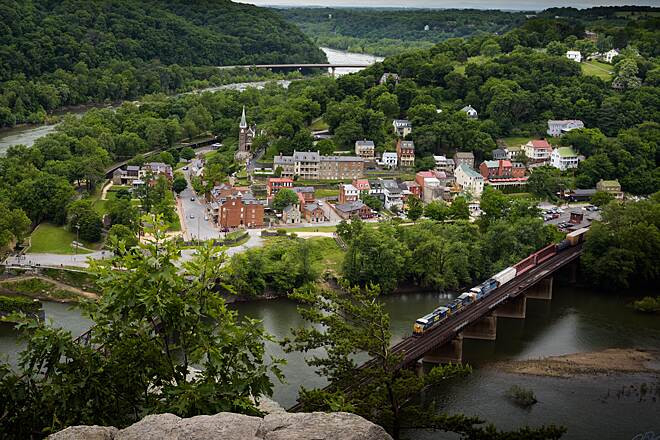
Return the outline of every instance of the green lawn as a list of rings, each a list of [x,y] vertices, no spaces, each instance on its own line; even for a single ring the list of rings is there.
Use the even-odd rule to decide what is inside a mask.
[[[314,193],[316,198],[327,197],[331,197],[338,196],[339,194],[339,190],[337,189],[315,189]]]
[[[315,131],[327,130],[330,126],[324,121],[322,117],[320,117],[315,120],[314,120],[310,126],[310,130]]]
[[[31,278],[18,281],[13,281],[3,282],[2,286],[14,292],[22,293],[28,295],[46,296],[57,299],[69,299],[77,297],[75,293],[69,290],[62,289],[50,282],[36,278]]]
[[[333,238],[325,237],[317,237],[315,238],[311,238],[307,241],[312,244],[312,249],[315,254],[320,256],[320,260],[323,270],[330,270],[337,273],[341,271],[341,267],[343,262],[345,253],[337,244]]]
[[[599,77],[605,81],[609,81],[612,76],[613,66],[609,64],[596,61],[589,61],[581,63],[581,67],[583,74],[595,76]]]
[[[76,238],[76,234],[67,230],[64,226],[59,226],[48,223],[41,223],[31,235],[31,244],[29,252],[34,253],[74,254],[75,251],[71,244]],[[91,252],[80,248],[77,253],[84,254]],[[93,245],[82,242],[87,248]]]
[[[508,147],[515,147],[526,144],[528,142],[533,139],[535,138],[532,137],[508,137],[504,138],[499,139]]]
[[[336,226],[311,226],[309,227],[287,228],[281,228],[284,230],[288,233],[291,232],[335,232],[336,230]]]

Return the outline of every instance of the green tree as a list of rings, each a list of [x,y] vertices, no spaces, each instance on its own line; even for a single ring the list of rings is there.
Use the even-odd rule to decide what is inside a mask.
[[[297,195],[293,190],[284,188],[278,191],[273,199],[272,204],[273,209],[282,210],[290,205],[295,205],[299,203]]]
[[[438,200],[434,200],[427,204],[424,211],[425,216],[431,219],[436,221],[443,222],[449,218],[450,214],[449,208],[447,204],[443,201]]]
[[[534,168],[528,180],[528,189],[532,194],[545,199],[555,200],[557,197],[557,193],[562,189],[563,183],[560,170],[559,169],[549,166],[540,167]]]
[[[381,111],[386,117],[391,119],[396,118],[399,114],[400,110],[397,96],[388,92],[385,92],[376,98],[373,105],[375,109]]]
[[[591,198],[591,203],[596,206],[600,207],[604,206],[608,204],[615,199],[613,195],[607,192],[603,191],[597,191]]]
[[[117,254],[122,254],[138,245],[138,239],[136,233],[128,227],[122,224],[114,224],[108,232],[108,242],[111,250]]]
[[[615,66],[616,75],[612,83],[613,87],[625,90],[636,88],[641,86],[641,79],[638,77],[639,69],[635,59],[625,58]]]
[[[451,219],[458,220],[469,220],[469,209],[467,201],[464,197],[459,196],[454,199],[449,209],[449,215]]]
[[[178,174],[175,178],[172,184],[172,190],[178,194],[179,194],[186,189],[188,185],[187,181],[183,175]]]
[[[372,195],[368,194],[361,194],[360,198],[364,204],[365,203],[368,207],[377,212],[382,210],[383,206],[383,204],[380,199]]]
[[[558,41],[551,41],[546,47],[547,52],[549,55],[560,56],[565,56],[566,53],[568,49],[564,44]]]
[[[260,396],[273,394],[269,372],[279,377],[278,361],[265,362],[265,341],[270,339],[256,320],[240,319],[216,292],[223,279],[222,267],[223,253],[209,245],[202,246],[192,261],[179,264],[180,250],[173,241],[167,240],[163,228],[147,231],[152,238],[138,245],[139,252],[120,253],[107,260],[91,262],[91,269],[98,278],[97,285],[102,293],[99,300],[86,306],[86,313],[95,323],[89,334],[90,344],[75,343],[70,332],[40,323],[21,325],[29,342],[20,357],[18,372],[12,372],[7,364],[0,365],[0,390],[4,396],[0,403],[3,416],[0,434],[15,438],[28,438],[34,432],[49,433],[71,425],[90,424],[125,426],[146,414],[171,412],[183,417],[229,411],[257,415],[256,404]],[[148,218],[145,222],[159,226],[161,220],[157,218]],[[86,371],[82,380],[80,371]]]
[[[407,209],[407,216],[410,220],[414,222],[418,220],[424,213],[424,206],[422,202],[417,196],[411,196],[406,199]]]
[[[23,211],[19,209],[11,209],[3,203],[0,203],[0,249],[4,248],[15,241],[20,242],[30,230],[31,223],[29,219]]]
[[[186,160],[190,160],[194,158],[195,156],[195,151],[190,147],[184,147],[181,151],[180,155],[182,156],[180,157]]]

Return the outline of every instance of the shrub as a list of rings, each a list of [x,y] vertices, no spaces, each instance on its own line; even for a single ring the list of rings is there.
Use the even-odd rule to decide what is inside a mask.
[[[527,408],[533,405],[538,402],[532,390],[523,388],[516,385],[512,385],[506,392],[506,396],[513,401],[513,403],[519,406]]]

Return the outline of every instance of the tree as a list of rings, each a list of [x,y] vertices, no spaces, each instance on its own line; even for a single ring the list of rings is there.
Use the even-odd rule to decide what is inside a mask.
[[[139,212],[137,207],[132,204],[130,193],[128,197],[124,196],[120,197],[118,191],[116,198],[113,200],[108,200],[106,204],[108,214],[112,225],[122,225],[127,227],[134,232],[137,231],[139,220]]]
[[[454,199],[449,209],[449,215],[451,219],[458,220],[469,220],[469,209],[467,201],[464,197],[459,196]]]
[[[493,39],[488,39],[484,41],[481,47],[481,54],[487,57],[493,57],[501,53],[501,48],[497,41]]]
[[[528,180],[528,190],[533,194],[539,197],[555,200],[557,198],[557,194],[562,188],[562,183],[561,172],[556,168],[549,166],[544,166],[540,167],[534,168]]]
[[[179,263],[180,251],[175,242],[166,238],[161,219],[151,217],[144,222],[156,225],[156,229],[146,231],[151,238],[138,245],[138,251],[117,254],[107,260],[91,262],[91,269],[98,279],[97,286],[102,293],[98,301],[85,305],[86,314],[96,323],[89,332],[90,344],[75,342],[69,331],[51,327],[42,322],[20,325],[29,342],[20,357],[19,372],[12,372],[7,364],[0,365],[0,388],[3,398],[0,402],[3,418],[0,434],[12,438],[29,438],[32,432],[54,432],[71,425],[90,424],[127,426],[146,414],[171,412],[183,417],[227,411],[258,415],[256,405],[260,396],[273,394],[269,372],[280,378],[279,361],[264,362],[265,341],[270,339],[256,320],[239,319],[236,312],[228,308],[216,290],[223,283],[222,252],[208,244],[200,248],[191,262]]]
[[[293,190],[284,188],[278,191],[273,200],[272,205],[273,209],[282,210],[290,205],[295,205],[299,203],[297,195]]]
[[[629,58],[625,58],[615,65],[616,76],[612,82],[612,86],[619,89],[626,90],[636,88],[641,86],[641,79],[638,77],[639,69],[635,60]]]
[[[551,41],[546,47],[547,52],[549,55],[560,56],[564,56],[566,53],[568,49],[564,44],[558,41]]]
[[[396,118],[399,114],[400,110],[397,96],[388,92],[385,92],[376,98],[373,105],[374,108],[381,111],[385,116],[391,119]]]
[[[449,208],[445,202],[439,200],[435,200],[427,204],[424,211],[425,216],[431,219],[436,221],[443,222],[449,218]]]
[[[184,190],[186,189],[188,185],[187,181],[183,175],[179,174],[175,177],[175,178],[172,184],[172,189],[178,194],[179,194]]]
[[[302,303],[298,310],[301,316],[312,325],[293,329],[293,337],[284,341],[285,350],[308,352],[321,349],[322,355],[314,355],[307,361],[310,366],[317,368],[317,372],[335,385],[335,391],[301,388],[299,398],[305,411],[346,411],[358,414],[384,427],[396,440],[400,439],[403,429],[430,429],[455,432],[466,438],[525,438],[525,434],[534,435],[538,438],[558,438],[564,430],[556,427],[543,427],[531,432],[525,428],[517,433],[501,433],[491,426],[481,427],[482,420],[460,415],[437,414],[434,404],[424,405],[416,397],[424,388],[439,385],[452,378],[469,374],[470,367],[452,364],[434,367],[427,375],[419,376],[412,369],[398,368],[403,356],[390,350],[391,338],[390,321],[383,304],[379,301],[380,289],[376,286],[356,287],[339,290],[320,289],[311,285],[296,291],[292,297]],[[372,359],[366,368],[358,368],[355,358],[360,353],[365,353]]]
[[[171,152],[167,151],[165,151],[160,153],[159,157],[161,162],[162,162],[173,167],[177,164],[174,157]]]
[[[600,207],[604,206],[608,204],[615,199],[613,195],[607,192],[603,191],[597,191],[591,198],[591,203],[596,206]]]
[[[12,242],[20,242],[29,231],[31,223],[29,219],[23,211],[19,209],[11,209],[3,203],[0,203],[0,249],[12,244]]]
[[[122,224],[114,224],[108,232],[108,242],[113,253],[120,254],[138,245],[138,239],[135,232],[128,227]]]
[[[422,202],[418,197],[414,196],[410,196],[406,199],[407,209],[407,216],[410,220],[414,222],[418,220],[423,215],[424,211],[424,206]]]
[[[368,194],[365,193],[360,196],[361,201],[364,203],[370,208],[375,211],[381,211],[383,207],[383,204],[380,199],[372,195]]]

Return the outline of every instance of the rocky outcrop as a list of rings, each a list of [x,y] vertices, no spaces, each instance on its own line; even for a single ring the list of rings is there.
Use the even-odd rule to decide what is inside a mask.
[[[288,413],[277,409],[263,418],[225,412],[214,415],[207,415],[188,418],[181,418],[172,414],[151,415],[124,429],[119,430],[113,427],[89,426],[80,426],[70,427],[48,437],[49,440],[229,440],[391,440],[390,436],[379,426],[372,423],[357,415],[346,413]]]

